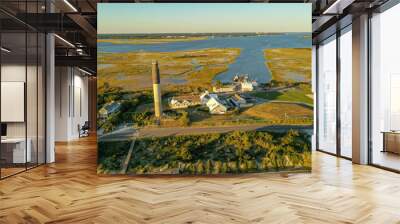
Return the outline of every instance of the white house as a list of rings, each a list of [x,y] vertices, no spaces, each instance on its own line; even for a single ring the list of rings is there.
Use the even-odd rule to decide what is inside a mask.
[[[207,91],[204,92],[204,93],[200,95],[200,98],[201,104],[206,105],[208,101],[210,98],[214,98],[218,99],[218,95],[216,94],[211,94]]]
[[[237,90],[237,86],[235,85],[223,85],[225,86],[218,87],[214,86],[213,88],[213,92],[233,92]]]
[[[228,109],[226,105],[217,97],[219,96],[215,94],[211,94],[207,91],[205,91],[200,97],[201,103],[209,108],[211,114],[224,114],[226,113]]]
[[[217,99],[213,97],[211,97],[208,101],[206,105],[208,106],[211,114],[224,114],[226,113],[228,108],[221,102]]]
[[[173,109],[187,108],[191,106],[201,105],[201,101],[199,97],[194,95],[188,95],[186,96],[182,96],[172,97],[170,101],[169,102],[169,106]]]
[[[117,112],[121,105],[121,104],[122,103],[113,101],[111,102],[106,104],[100,109],[98,113],[100,118],[106,118],[111,114],[115,112]]]
[[[259,86],[258,85],[257,81],[253,80],[254,81],[249,81],[249,77],[246,73],[245,75],[236,75],[233,80],[235,83],[239,84],[240,90],[240,91],[245,92],[249,91],[253,91],[255,87]]]
[[[252,82],[250,82],[246,80],[242,82],[241,83],[241,91],[243,92],[252,91],[254,90],[254,86],[253,86]]]

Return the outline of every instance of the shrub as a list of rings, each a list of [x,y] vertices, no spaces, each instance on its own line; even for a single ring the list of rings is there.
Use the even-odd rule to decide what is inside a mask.
[[[228,164],[225,162],[223,162],[221,168],[221,172],[220,173],[224,174],[228,172]]]
[[[196,164],[196,173],[199,174],[203,174],[204,172],[203,162],[200,160],[198,160]]]
[[[136,140],[134,151],[134,156],[130,162],[130,171],[136,173],[142,172],[149,173],[170,169],[177,170],[181,173],[190,174],[207,174],[230,173],[257,171],[265,171],[273,168],[277,170],[298,167],[307,168],[311,167],[311,153],[309,140],[309,136],[300,132],[294,132],[280,133],[250,131],[246,132],[238,132],[211,134],[189,135],[145,138]],[[106,170],[109,168],[114,169],[121,164],[122,159],[129,148],[129,144],[114,147],[114,142],[110,150],[106,147],[99,147],[99,166],[101,163],[101,168]]]
[[[241,161],[239,162],[240,172],[247,172],[248,170],[247,162],[245,161]]]
[[[211,173],[216,174],[222,173],[222,162],[220,161],[215,161],[214,163],[213,172]]]
[[[189,126],[190,124],[190,118],[188,112],[184,111],[182,111],[182,114],[178,121],[180,122],[178,123],[182,126]]]
[[[234,173],[238,172],[237,162],[235,161],[232,161],[228,162],[228,172],[230,173]]]
[[[211,174],[213,170],[213,168],[211,160],[207,160],[205,166],[205,173],[207,174]]]

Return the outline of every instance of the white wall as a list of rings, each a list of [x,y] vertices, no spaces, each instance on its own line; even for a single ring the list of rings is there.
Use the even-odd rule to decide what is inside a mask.
[[[56,76],[55,107],[55,127],[56,131],[55,136],[55,141],[68,141],[79,138],[78,125],[83,125],[85,121],[88,121],[88,78],[81,72],[75,68],[69,67],[56,67]]]
[[[68,141],[69,126],[68,122],[69,112],[69,103],[68,105],[69,97],[69,83],[70,85],[69,69],[66,67],[56,67],[55,70],[55,141]]]

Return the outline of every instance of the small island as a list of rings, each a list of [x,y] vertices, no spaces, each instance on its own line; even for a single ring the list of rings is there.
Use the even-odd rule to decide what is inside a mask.
[[[125,39],[115,38],[106,38],[98,39],[97,42],[100,43],[124,44],[160,44],[164,43],[183,42],[191,41],[206,40],[207,38],[208,37],[203,37],[183,36],[169,36],[162,38],[163,37],[157,38],[129,38]]]

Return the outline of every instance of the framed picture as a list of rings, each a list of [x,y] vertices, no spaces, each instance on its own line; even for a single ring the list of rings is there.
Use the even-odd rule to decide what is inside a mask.
[[[256,4],[252,3],[228,4],[120,4],[100,3],[98,7],[98,155],[98,174],[152,174],[205,175],[262,172],[307,172],[311,170],[311,136],[313,132],[313,97],[311,75],[311,4]]]

